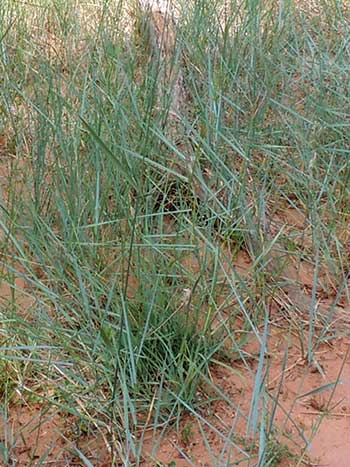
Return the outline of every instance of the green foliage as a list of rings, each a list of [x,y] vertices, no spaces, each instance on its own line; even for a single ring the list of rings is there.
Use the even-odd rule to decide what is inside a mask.
[[[226,400],[239,413],[235,404],[214,381],[212,367],[245,365],[254,388],[248,425],[259,438],[259,461],[275,466],[289,452],[278,444],[272,409],[265,401],[270,306],[279,292],[281,271],[269,269],[269,254],[277,244],[300,265],[306,256],[315,268],[313,301],[319,288],[318,277],[321,267],[333,272],[331,287],[347,291],[349,260],[344,253],[348,241],[349,193],[349,81],[348,12],[342,9],[341,2],[320,2],[318,15],[299,9],[296,1],[230,1],[232,12],[225,15],[221,2],[201,1],[180,5],[175,63],[183,69],[188,105],[181,116],[181,142],[173,140],[166,129],[170,103],[159,100],[159,68],[148,24],[134,1],[128,6],[135,32],[130,35],[124,23],[125,3],[40,0],[30,5],[4,0],[0,6],[0,156],[8,168],[1,173],[2,284],[13,292],[1,300],[0,393],[7,393],[7,405],[17,386],[26,385],[43,398],[42,385],[55,388],[51,402],[63,413],[78,417],[84,434],[89,428],[117,434],[110,450],[127,465],[141,465],[143,434],[151,426],[157,448],[169,427],[178,427],[183,412],[214,430],[209,408],[212,398]],[[226,442],[219,460],[207,440],[206,446],[219,466],[228,458],[256,459],[257,440],[235,438],[223,422],[219,430]],[[321,329],[316,333],[312,306],[308,320],[300,320],[297,331],[310,362],[320,343],[327,338],[333,310],[319,320]],[[288,208],[304,213],[309,241],[307,249],[296,233],[275,222],[275,215]],[[252,259],[248,276],[236,265],[237,253],[245,247]],[[13,276],[23,279],[28,303],[24,306],[13,291]],[[246,344],[258,344],[257,369],[249,367]],[[188,156],[194,160],[193,175],[182,169]],[[191,424],[181,434],[186,444],[192,436]],[[259,413],[263,403],[266,414]]]

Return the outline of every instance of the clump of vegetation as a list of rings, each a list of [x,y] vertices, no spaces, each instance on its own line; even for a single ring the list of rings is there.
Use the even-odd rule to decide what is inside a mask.
[[[153,41],[144,10],[134,2],[38,0],[35,4],[3,0],[0,6],[0,81],[1,273],[0,395],[8,411],[28,393],[55,407],[63,417],[73,416],[84,428],[84,436],[103,436],[111,465],[141,465],[146,432],[152,428],[154,443],[153,460],[168,428],[177,428],[185,411],[201,426],[200,434],[214,464],[258,458],[258,465],[275,465],[289,453],[280,443],[274,417],[280,400],[268,399],[270,329],[276,323],[299,337],[302,355],[311,366],[320,345],[345,333],[333,316],[338,303],[348,303],[349,178],[350,170],[347,105],[350,99],[348,80],[350,64],[347,30],[349,11],[341,1],[319,2],[316,11],[303,2],[285,1],[212,2],[205,0],[178,5],[171,70],[181,70],[186,107],[176,117],[176,138],[168,123],[172,116],[172,83],[161,78],[162,59]],[[249,414],[244,415],[215,377],[216,369],[241,367],[246,369],[252,388]],[[245,423],[246,432],[240,442],[224,421],[211,419],[218,399],[226,402]],[[312,267],[313,281],[304,289],[288,267],[308,264]],[[87,452],[82,452],[77,438],[69,441],[83,465],[92,465]],[[220,434],[225,444],[220,448],[206,439],[205,428]],[[290,210],[305,220],[289,228],[282,214]],[[237,263],[243,250],[251,260],[245,271]],[[325,296],[328,300],[327,309],[315,306]],[[308,441],[298,432],[306,449]],[[255,344],[256,352],[245,350]],[[305,301],[295,298],[305,293]]]

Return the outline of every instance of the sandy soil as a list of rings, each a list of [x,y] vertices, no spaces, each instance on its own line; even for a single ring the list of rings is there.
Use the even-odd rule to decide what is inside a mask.
[[[332,345],[324,344],[315,355],[324,375],[320,374],[315,367],[308,368],[293,337],[289,343],[283,329],[274,328],[271,332],[269,357],[268,404],[271,411],[275,400],[279,399],[274,422],[279,427],[278,438],[281,444],[288,447],[290,453],[299,456],[304,452],[304,463],[297,464],[336,467],[347,466],[350,453],[350,376],[349,339],[340,339]],[[238,454],[237,449],[225,441],[224,436],[232,429],[231,439],[242,449],[246,449],[241,437],[245,436],[247,428],[244,416],[249,414],[254,381],[247,368],[232,361],[232,368],[212,367],[211,378],[232,402],[231,404],[222,401],[214,403],[211,414],[204,414],[214,429],[203,423],[199,426],[198,417],[185,416],[178,431],[168,431],[160,442],[158,431],[154,437],[150,434],[145,436],[143,466],[155,466],[155,460],[167,465],[174,461],[177,467],[193,465],[200,467],[213,467],[212,455],[221,456],[223,461],[230,457],[231,462],[241,460],[244,456]],[[77,436],[77,424],[73,418],[63,418],[56,412],[40,404],[18,400],[11,406],[6,423],[1,421],[0,431],[2,440],[12,447],[9,453],[12,464],[21,467],[36,464],[45,457],[45,464],[59,466],[84,465],[75,449]],[[84,435],[78,442],[78,449],[96,466],[110,466],[108,450],[101,440]],[[296,466],[298,461],[282,453],[279,466]],[[309,393],[339,380],[339,384],[314,394]],[[254,372],[257,368],[257,360],[249,359],[249,369]],[[289,347],[289,358],[285,361],[285,347]],[[312,439],[310,447],[306,449],[305,439]],[[206,437],[210,450],[203,440],[203,431]],[[250,346],[249,352],[254,354],[254,348]],[[158,452],[151,452],[156,444]],[[247,462],[239,465],[255,465]]]
[[[323,346],[316,355],[325,375],[322,375],[314,368],[308,369],[297,348],[293,346],[290,350],[282,385],[280,383],[286,345],[286,337],[283,332],[275,330],[273,334],[270,357],[269,394],[280,402],[275,415],[275,422],[280,431],[278,437],[281,443],[289,448],[291,454],[299,456],[304,452],[304,462],[298,465],[314,465],[334,467],[347,466],[350,453],[350,380],[347,376],[350,369],[350,360],[347,354],[350,341],[345,339],[339,340],[335,346]],[[168,434],[160,444],[156,459],[167,465],[174,460],[177,467],[192,465],[206,467],[213,465],[210,451],[217,456],[221,454],[224,462],[231,455],[231,463],[245,457],[238,454],[235,448],[230,448],[218,434],[204,425],[203,429],[206,434],[210,450],[207,449],[197,421],[189,417],[184,420],[180,434]],[[239,444],[239,434],[244,435],[247,427],[243,416],[249,413],[254,382],[245,368],[235,366],[235,371],[221,368],[214,369],[212,376],[217,385],[230,397],[242,414],[224,402],[217,402],[211,422],[218,430],[235,426],[233,438]],[[339,379],[340,374],[341,384],[313,395],[307,394]],[[298,461],[282,454],[279,466],[296,466]],[[151,458],[155,440],[150,437],[146,443],[146,450]],[[304,438],[312,438],[310,447],[306,449]],[[256,369],[257,363],[252,361],[251,370]],[[149,459],[144,465],[153,465]],[[274,401],[270,399],[269,404],[271,409]],[[321,421],[316,433],[312,432]],[[246,462],[239,465],[255,465]],[[239,368],[240,376],[236,375]]]

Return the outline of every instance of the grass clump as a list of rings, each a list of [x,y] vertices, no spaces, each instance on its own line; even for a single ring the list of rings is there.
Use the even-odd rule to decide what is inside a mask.
[[[173,54],[167,66],[182,73],[186,104],[174,120],[172,106],[174,84],[166,80],[151,20],[136,2],[68,2],[41,0],[34,6],[6,0],[0,5],[0,42],[1,268],[3,295],[1,306],[1,363],[0,395],[8,411],[31,395],[51,406],[64,418],[73,417],[86,438],[102,439],[110,465],[141,465],[146,458],[163,465],[156,452],[171,427],[179,429],[183,418],[190,415],[213,465],[249,462],[274,466],[290,453],[279,444],[280,435],[274,417],[280,398],[267,404],[271,334],[281,324],[300,340],[300,351],[311,365],[320,346],[341,336],[333,315],[349,300],[348,281],[347,226],[349,197],[348,90],[349,53],[346,27],[349,13],[340,1],[320,2],[316,11],[302,2],[211,2],[204,0],[179,5]],[[250,384],[248,413],[243,413],[236,398],[217,379],[223,369],[230,369]],[[99,465],[71,432],[68,445],[85,465]],[[233,425],[215,415],[216,406],[224,401],[234,415]],[[178,452],[193,466],[197,461],[186,452],[191,439]],[[308,265],[313,279],[302,283],[300,270]],[[153,441],[151,454],[145,452],[149,431]],[[300,430],[294,445],[308,442]],[[221,443],[212,442],[207,432],[215,433]],[[285,216],[291,212],[298,218],[291,224]],[[317,303],[327,300],[326,309]]]

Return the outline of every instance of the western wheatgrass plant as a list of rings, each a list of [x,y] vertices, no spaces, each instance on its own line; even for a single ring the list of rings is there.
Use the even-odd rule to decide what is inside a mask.
[[[299,336],[301,351],[309,364],[319,365],[315,356],[320,345],[349,332],[334,317],[348,290],[347,228],[349,192],[348,90],[349,55],[347,25],[348,12],[341,2],[319,2],[317,15],[310,7],[291,1],[210,2],[202,0],[183,5],[179,2],[173,67],[182,69],[187,101],[180,118],[179,138],[174,139],[167,129],[172,92],[160,79],[162,63],[140,5],[119,1],[69,2],[41,0],[34,6],[7,0],[1,3],[0,49],[1,53],[0,103],[1,203],[1,281],[12,293],[1,305],[1,365],[7,372],[0,382],[5,421],[9,416],[17,391],[26,400],[37,396],[45,409],[54,408],[63,418],[72,417],[87,437],[103,438],[111,465],[143,465],[145,438],[152,432],[154,463],[158,460],[158,449],[171,428],[179,430],[185,413],[193,418],[212,465],[275,465],[286,452],[277,448],[286,431],[277,425],[275,414],[284,404],[269,391],[269,344],[276,317],[271,311],[276,302],[285,327]],[[224,368],[238,376],[237,363],[241,363],[250,386],[250,411],[244,412],[212,376],[214,368]],[[275,219],[288,207],[305,216],[306,241]],[[296,277],[285,277],[289,263],[301,265],[306,262],[314,268],[310,295]],[[78,445],[79,433],[68,435],[62,426],[62,437],[84,465],[100,465]],[[215,419],[216,400],[222,400],[235,416],[230,424]],[[237,265],[235,255],[244,247],[252,259],[246,276]],[[2,446],[3,463],[15,457],[9,436]],[[327,308],[318,306],[320,294],[328,294],[332,302]],[[179,452],[192,466],[199,463],[179,446]],[[299,430],[291,446],[309,442]],[[223,443],[219,452],[208,434],[214,433]],[[194,161],[192,174],[183,167],[187,160]],[[247,344],[257,345],[257,353],[246,351]],[[295,292],[306,296],[305,301],[296,301]],[[293,413],[286,411],[286,419],[293,423]],[[282,367],[286,368],[288,345]],[[25,286],[15,285],[19,277]]]

